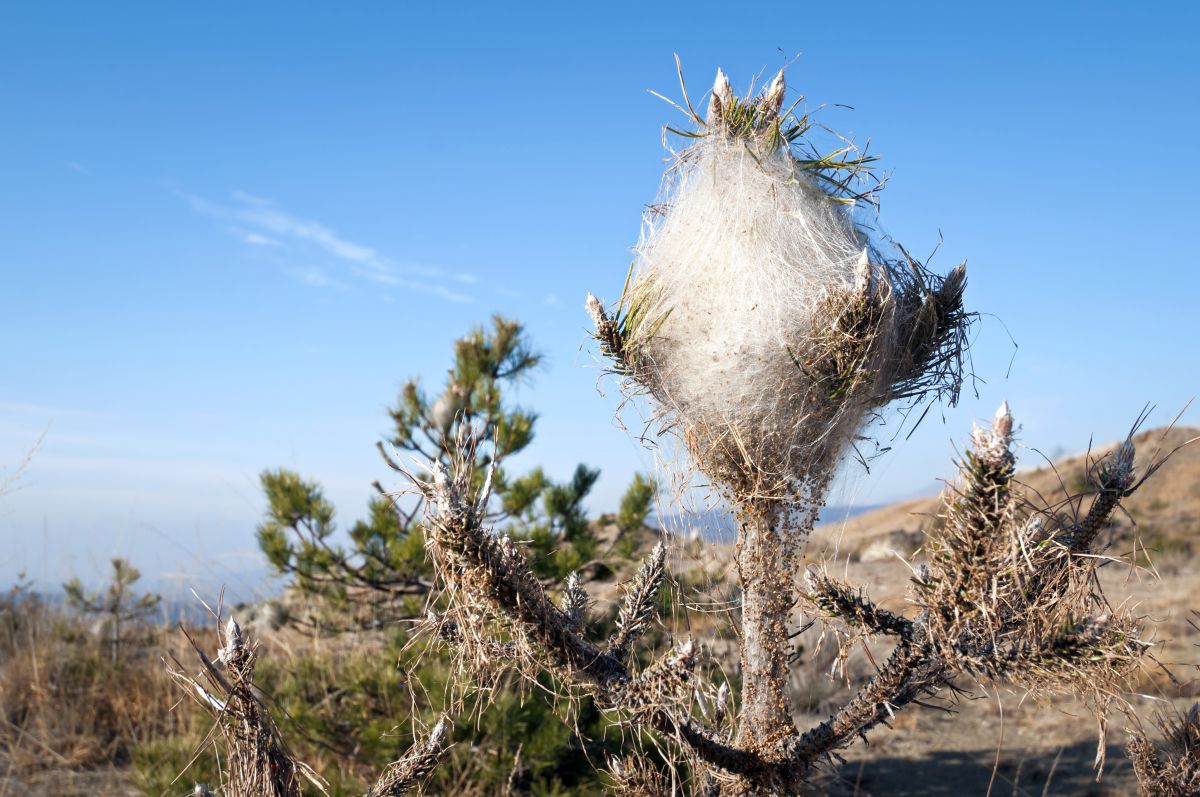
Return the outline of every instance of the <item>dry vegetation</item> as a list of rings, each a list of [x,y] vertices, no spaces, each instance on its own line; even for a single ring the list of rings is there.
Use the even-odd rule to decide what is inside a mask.
[[[27,588],[16,587],[0,599],[0,774],[0,794],[118,795],[131,793],[137,781],[131,774],[135,765],[161,738],[193,736],[199,726],[194,715],[169,710],[179,697],[159,657],[168,650],[178,649],[182,640],[160,628],[142,627],[128,640],[124,658],[112,661],[108,637],[95,634],[85,622],[46,605]]]
[[[226,703],[231,690],[252,709],[251,695],[262,701],[261,719],[275,724],[282,748],[326,778],[323,787],[331,795],[393,794],[417,780],[422,770],[393,767],[417,737],[428,739],[444,708],[448,661],[436,651],[413,641],[410,621],[389,629],[321,635],[306,627],[278,623],[289,615],[302,616],[309,597],[295,592],[279,602],[223,609],[247,621],[245,642],[255,659],[218,654],[232,649],[229,636],[214,625],[187,625],[188,636],[162,618],[138,624],[126,631],[120,660],[113,662],[108,629],[43,601],[26,585],[0,596],[0,796],[190,795],[194,783],[219,783],[218,766],[230,771],[222,741],[225,731],[237,736],[232,713],[215,721],[191,681],[198,680],[212,698]],[[592,763],[607,754],[602,739],[583,740],[596,727],[560,721],[540,696],[500,686],[490,704],[444,734],[452,745],[429,786],[432,792],[480,797],[513,793],[599,794]],[[601,629],[612,623],[618,584],[632,573],[626,552],[651,549],[657,536],[649,529],[624,534],[610,521],[593,525],[601,547],[600,560],[611,563],[611,575],[591,585],[601,601],[588,615]],[[313,782],[301,778],[302,793],[320,794]],[[251,669],[257,689],[251,693],[230,688],[251,683]]]
[[[27,591],[15,589],[5,596],[0,616],[0,794],[90,795],[182,794],[212,774],[212,758],[204,755],[172,786],[214,723],[181,696],[162,658],[186,663],[183,669],[198,674],[193,646],[175,630],[143,625],[131,639],[122,662],[113,666],[106,641],[84,623],[40,602]],[[870,744],[845,751],[846,763],[826,772],[818,788],[849,794],[984,794],[990,785],[999,794],[1132,794],[1136,789],[1132,766],[1121,753],[1126,731],[1120,724],[1110,731],[1108,765],[1099,784],[1092,769],[1098,731],[1082,705],[1067,697],[1034,704],[1012,686],[1002,685],[951,706],[954,714],[929,709],[898,715],[895,733],[873,735]],[[401,654],[408,642],[377,631],[336,638],[322,638],[253,624],[261,640],[259,678],[279,723],[301,759],[332,778],[332,793],[360,794],[380,772],[379,764],[398,757],[414,737],[412,726],[397,727],[413,716],[405,670],[419,675],[419,665]],[[1184,714],[1200,695],[1194,664],[1200,636],[1191,613],[1200,585],[1192,547],[1200,518],[1200,448],[1185,447],[1114,516],[1104,531],[1112,555],[1134,553],[1145,570],[1114,562],[1100,570],[1101,581],[1114,604],[1136,594],[1138,611],[1156,620],[1155,657],[1170,668],[1145,667],[1137,677],[1135,705],[1155,745],[1163,737],[1154,724],[1154,714]],[[925,499],[867,513],[844,523],[818,527],[806,559],[829,562],[836,576],[849,584],[870,584],[872,596],[885,610],[905,611],[908,573],[888,550],[920,562],[925,531],[936,521],[936,499]],[[668,559],[674,579],[663,602],[677,613],[649,631],[657,637],[683,634],[710,639],[705,651],[731,671],[736,667],[737,644],[727,631],[726,602],[736,595],[732,551],[725,545],[678,540]],[[817,722],[837,709],[874,671],[887,649],[877,641],[866,640],[841,660],[841,650],[814,625],[798,638],[799,663],[789,684],[799,722]],[[472,747],[470,728],[459,733],[434,793],[505,793],[517,748]],[[633,576],[614,526],[597,526],[605,554],[618,570],[611,579],[590,583],[592,617],[612,616],[621,597],[617,585]],[[1083,484],[1084,460],[1081,456],[1018,472],[1016,479],[1051,502]],[[1134,438],[1139,451],[1151,451],[1158,442],[1170,449],[1197,431],[1176,428],[1164,438],[1155,430]],[[198,645],[211,653],[221,647],[215,629],[192,629]],[[645,769],[634,762],[612,770],[630,782]],[[501,775],[480,778],[477,766],[490,755]],[[427,728],[437,719],[437,706],[418,713]],[[654,540],[646,535],[629,548],[645,552]],[[528,793],[530,781],[517,778],[514,793]],[[1170,750],[1146,764],[1170,765]],[[500,712],[520,723],[511,703]],[[1174,729],[1175,747],[1190,743]]]
[[[904,794],[952,794],[952,789],[909,777],[918,772],[938,771],[937,780],[959,784],[964,793],[984,793],[990,782],[998,793],[1067,794],[1134,794],[1137,787],[1129,761],[1121,753],[1127,729],[1117,722],[1106,740],[1108,761],[1102,781],[1095,783],[1098,728],[1084,705],[1069,696],[1031,701],[1024,690],[1003,683],[957,704],[954,715],[928,710],[899,720],[903,732],[879,735],[868,748],[849,750],[841,775],[864,790]],[[1200,450],[1193,445],[1178,450],[1167,464],[1122,504],[1126,511],[1113,514],[1101,533],[1101,552],[1109,558],[1098,571],[1099,582],[1112,606],[1127,606],[1153,629],[1151,658],[1132,675],[1132,707],[1152,739],[1157,737],[1155,715],[1184,716],[1200,696],[1196,667],[1200,633],[1195,616],[1200,590],[1194,547],[1200,527]],[[907,569],[897,572],[901,557],[918,566],[929,559],[924,548],[928,533],[940,522],[938,500],[930,497],[887,507],[818,529],[808,558],[826,561],[845,583],[870,585],[871,595],[882,608],[902,612],[907,605]],[[1034,452],[1025,452],[1025,460],[1036,464],[1017,473],[1016,480],[1035,500],[1074,518],[1079,504],[1066,501],[1069,495],[1095,491],[1085,477],[1090,465],[1112,451],[1116,445],[1104,445],[1086,455],[1069,456],[1051,464]],[[1139,452],[1169,451],[1200,433],[1196,428],[1145,431],[1132,439]],[[851,669],[865,669],[883,650],[873,641],[852,654]]]

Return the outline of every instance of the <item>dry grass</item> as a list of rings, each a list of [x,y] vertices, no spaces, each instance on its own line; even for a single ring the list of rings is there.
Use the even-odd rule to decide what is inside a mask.
[[[18,794],[40,782],[45,793],[69,794],[78,788],[94,795],[107,792],[113,779],[103,771],[128,768],[139,746],[164,736],[184,735],[191,731],[189,718],[168,710],[177,698],[159,657],[162,650],[172,646],[171,636],[158,629],[142,627],[129,638],[121,660],[112,662],[106,640],[94,638],[83,624],[48,608],[25,590],[12,590],[0,603],[0,794]],[[89,773],[81,786],[77,777],[55,778],[52,772]]]

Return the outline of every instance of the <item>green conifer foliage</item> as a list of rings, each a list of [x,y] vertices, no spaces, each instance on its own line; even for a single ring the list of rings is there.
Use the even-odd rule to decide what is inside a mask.
[[[657,485],[652,477],[641,473],[635,473],[631,483],[622,497],[617,517],[617,523],[623,533],[642,528],[652,508],[654,500],[657,494]]]
[[[120,661],[122,636],[127,626],[145,618],[159,607],[160,596],[153,594],[136,595],[133,591],[133,586],[141,577],[140,571],[123,558],[115,558],[111,560],[112,576],[106,588],[100,592],[92,593],[87,592],[78,578],[74,578],[63,585],[67,604],[74,610],[99,616],[104,622],[103,632],[111,645],[111,658],[114,663]]]
[[[542,361],[521,323],[495,315],[488,326],[478,326],[454,343],[454,358],[440,393],[428,395],[417,378],[406,380],[388,414],[394,426],[386,442],[377,446],[387,465],[399,470],[409,456],[446,465],[459,448],[470,451],[480,480],[493,467],[493,500],[489,522],[509,526],[545,554],[546,575],[562,575],[591,561],[596,549],[582,505],[600,473],[580,464],[571,480],[560,484],[549,479],[540,467],[520,476],[510,476],[503,466],[504,459],[525,449],[533,441],[536,414],[514,405],[508,398],[514,386],[529,380]],[[283,468],[264,471],[259,477],[269,506],[257,530],[259,545],[274,569],[302,591],[325,598],[332,613],[321,620],[325,626],[382,625],[413,615],[413,604],[405,598],[427,593],[432,586],[431,567],[424,550],[423,507],[420,496],[390,496],[376,483],[377,495],[370,499],[365,517],[356,521],[344,535],[337,535],[333,508],[317,482]]]

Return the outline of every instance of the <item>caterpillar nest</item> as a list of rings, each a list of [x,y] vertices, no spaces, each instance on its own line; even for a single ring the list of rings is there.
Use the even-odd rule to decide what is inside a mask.
[[[869,158],[850,158],[846,149],[820,157],[804,137],[811,124],[782,110],[785,87],[782,71],[761,95],[737,97],[719,70],[706,117],[696,117],[695,143],[679,154],[664,183],[664,200],[648,212],[632,273],[605,347],[631,381],[651,395],[665,424],[680,434],[700,469],[743,499],[752,497],[818,504],[847,443],[860,433],[872,411],[895,399],[918,400],[932,391],[958,397],[968,315],[962,311],[963,265],[941,279],[907,256],[888,259],[880,252],[889,246],[855,221],[853,183],[863,178]]]

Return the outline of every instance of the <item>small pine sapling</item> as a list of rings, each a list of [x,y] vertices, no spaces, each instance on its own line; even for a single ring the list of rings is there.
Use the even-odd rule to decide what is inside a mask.
[[[158,608],[161,598],[155,594],[135,594],[133,588],[142,574],[126,560],[114,557],[111,561],[112,574],[108,585],[100,592],[87,592],[79,578],[74,578],[62,585],[68,606],[77,611],[98,616],[102,621],[103,634],[108,638],[111,658],[114,663],[120,661],[123,636],[128,626],[146,618]]]

